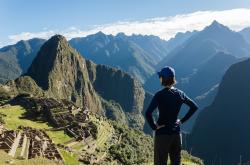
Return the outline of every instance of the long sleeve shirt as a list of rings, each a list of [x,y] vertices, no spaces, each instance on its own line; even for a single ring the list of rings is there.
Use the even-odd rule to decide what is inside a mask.
[[[186,115],[181,119],[181,123],[183,123],[189,119],[194,113],[198,108],[197,104],[191,99],[182,91],[176,88],[172,87],[173,88],[165,88],[157,92],[154,96],[149,106],[146,111],[146,119],[153,130],[156,130],[157,127],[153,119],[152,114],[155,109],[158,108],[159,112],[159,117],[157,121],[158,126],[159,125],[166,125],[156,131],[156,134],[171,134],[178,133],[180,132],[180,128],[179,124],[176,123],[178,116],[180,110],[183,103],[184,103],[189,106],[189,109]]]

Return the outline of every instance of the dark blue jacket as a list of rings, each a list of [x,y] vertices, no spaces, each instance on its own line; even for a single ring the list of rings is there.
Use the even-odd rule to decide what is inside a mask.
[[[152,112],[158,107],[159,113],[159,117],[157,123],[159,125],[165,125],[165,127],[161,128],[156,131],[156,134],[172,134],[179,133],[180,131],[180,126],[176,123],[178,116],[178,114],[180,110],[183,103],[184,103],[189,106],[189,110],[185,116],[181,119],[181,123],[183,123],[189,119],[194,113],[198,108],[197,104],[191,99],[182,91],[174,87],[170,88],[166,87],[155,94],[147,110],[146,111],[146,118],[150,126],[153,130],[156,130],[156,124],[155,124],[152,116]]]

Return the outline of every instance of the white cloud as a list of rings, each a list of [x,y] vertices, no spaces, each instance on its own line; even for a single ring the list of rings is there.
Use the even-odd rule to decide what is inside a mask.
[[[15,35],[10,35],[9,38],[12,42],[13,43],[14,41],[14,43],[20,40],[27,40],[33,38],[48,38],[48,37],[53,35],[54,33],[55,35],[55,32],[51,30],[49,31],[44,31],[35,33],[27,32],[23,32],[19,34]]]
[[[14,43],[22,39],[25,40],[30,39],[36,37],[47,39],[55,34],[62,34],[68,39],[77,37],[81,37],[101,31],[107,34],[111,34],[115,35],[120,32],[123,32],[128,35],[134,34],[153,35],[158,36],[163,39],[168,39],[174,36],[178,32],[183,32],[197,30],[202,30],[204,27],[209,25],[214,19],[221,23],[227,26],[236,31],[240,30],[246,27],[250,27],[250,9],[241,8],[239,9],[235,9],[219,11],[198,11],[193,13],[177,15],[176,16],[155,18],[151,19],[147,19],[142,21],[123,21],[110,24],[93,26],[92,30],[83,30],[73,27],[71,27],[65,30],[50,30],[44,29],[44,31],[32,33],[30,32],[24,32],[20,34],[9,35],[10,43]]]

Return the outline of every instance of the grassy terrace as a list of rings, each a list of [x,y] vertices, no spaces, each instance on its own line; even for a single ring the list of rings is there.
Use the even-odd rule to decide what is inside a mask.
[[[105,142],[111,137],[114,132],[114,130],[112,126],[107,122],[102,122],[100,128],[99,126],[97,141],[96,140],[97,145],[101,148],[105,147]]]
[[[17,129],[20,125],[24,126],[28,126],[39,129],[49,129],[53,128],[46,122],[36,121],[29,120],[22,117],[26,110],[20,106],[11,106],[4,108],[0,108],[0,113],[1,113],[7,116],[4,117],[5,124],[4,124],[6,128],[11,129]],[[8,156],[3,159],[1,157],[0,164],[3,164],[7,162],[14,162],[14,164],[25,164],[23,165],[30,164],[45,164],[43,165],[57,164],[54,162],[43,158],[39,158],[27,160],[20,160],[12,158]],[[55,143],[60,143],[62,144],[70,140],[72,140],[73,139],[66,134],[65,134],[63,130],[59,131],[46,131],[46,132]],[[63,157],[66,164],[75,165],[79,163],[76,156],[71,154],[68,152],[62,149],[59,150],[59,151]],[[8,155],[5,153],[4,151],[4,155]]]
[[[52,127],[46,122],[37,121],[33,121],[28,119],[22,118],[23,114],[25,113],[25,109],[20,106],[9,106],[11,107],[1,108],[0,109],[0,113],[7,115],[4,117],[5,125],[6,128],[11,129],[17,129],[20,125],[24,126],[28,126],[39,129],[51,129]],[[71,137],[70,137],[61,130],[62,131],[46,131],[46,132],[55,143],[62,143],[62,144],[72,139]]]
[[[65,164],[74,165],[78,165],[79,163],[76,155],[75,155],[64,150],[60,149],[59,151],[64,159],[65,163]]]

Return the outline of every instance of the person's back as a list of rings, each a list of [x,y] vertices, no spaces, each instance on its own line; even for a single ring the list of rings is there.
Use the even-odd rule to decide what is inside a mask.
[[[181,145],[180,124],[189,119],[198,108],[194,101],[187,97],[184,92],[172,86],[175,84],[175,73],[172,67],[164,67],[158,74],[162,84],[165,88],[157,92],[154,96],[146,112],[146,118],[150,125],[153,130],[155,130],[155,154],[154,159],[155,165],[165,165],[167,161],[168,155],[170,153],[171,164],[180,164],[181,154],[180,156],[181,150]],[[180,120],[178,118],[178,114],[180,110],[183,103],[187,104],[190,108],[187,114]],[[159,117],[156,123],[154,121],[152,117],[152,113],[157,107],[159,111]]]

